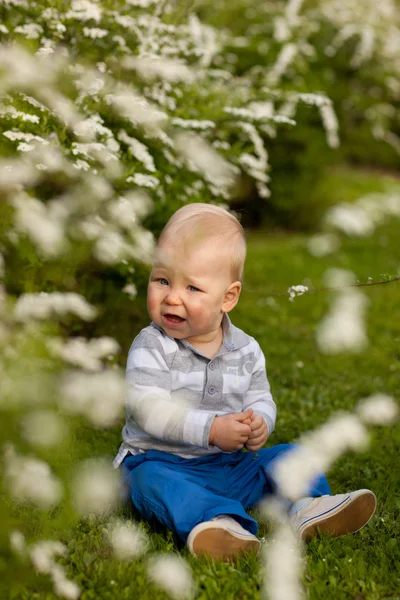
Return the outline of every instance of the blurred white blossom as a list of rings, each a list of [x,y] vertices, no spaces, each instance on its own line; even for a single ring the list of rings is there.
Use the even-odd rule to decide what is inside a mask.
[[[352,204],[346,204],[342,203],[329,208],[325,216],[325,220],[326,224],[332,226],[345,233],[351,236],[355,236],[364,237],[370,235],[374,230],[374,224],[370,216],[359,206]]]
[[[274,532],[262,552],[262,561],[265,571],[264,587],[262,597],[266,600],[301,600],[304,596],[302,585],[302,578],[303,562],[301,541],[297,538],[288,521],[281,523],[275,523]]]
[[[22,437],[32,445],[47,447],[52,447],[64,441],[67,432],[67,428],[59,415],[50,410],[43,409],[30,412],[23,417],[21,422],[22,432]]]
[[[65,317],[68,314],[73,314],[86,321],[91,321],[97,316],[97,310],[85,300],[83,296],[72,292],[68,293],[55,292],[49,293],[42,292],[35,294],[23,294],[17,300],[14,307],[14,316],[17,321],[27,322],[33,319],[42,320]]]
[[[60,556],[65,556],[67,549],[65,545],[58,541],[48,540],[40,540],[29,547],[29,556],[37,572],[43,574],[49,574],[54,564],[55,557]]]
[[[357,413],[361,420],[366,424],[379,425],[390,425],[395,423],[399,415],[399,409],[398,405],[392,397],[382,393],[377,393],[361,400],[356,407]]]
[[[23,556],[26,550],[26,542],[25,537],[22,532],[17,530],[12,530],[9,535],[10,545],[11,550],[16,554],[20,556]]]
[[[58,338],[53,338],[49,340],[47,344],[52,353],[70,364],[81,367],[89,371],[100,371],[103,366],[102,359],[115,355],[120,349],[119,345],[113,338],[104,336],[100,338],[93,338],[89,340],[79,337],[71,338],[65,342]]]
[[[176,149],[195,169],[202,173],[206,180],[212,184],[223,193],[228,191],[234,180],[234,178],[237,173],[237,169],[212,148],[207,142],[200,137],[191,133],[181,133],[176,136]]]
[[[108,461],[100,459],[88,459],[80,464],[75,472],[72,484],[73,503],[77,511],[82,515],[95,514],[102,515],[113,509],[116,505],[118,501],[119,485],[119,475],[112,467]]]
[[[63,223],[51,216],[45,204],[37,199],[31,197],[26,194],[21,194],[13,199],[13,203],[15,210],[15,225],[18,230],[27,234],[32,241],[45,256],[56,256],[65,250],[66,241],[64,233]]]
[[[116,520],[111,523],[107,529],[107,535],[117,559],[127,561],[133,560],[139,557],[146,552],[149,541],[144,531],[135,523],[131,521],[126,521]]]
[[[354,288],[341,291],[336,297],[328,313],[318,325],[316,335],[316,341],[321,352],[328,354],[334,354],[342,352],[359,352],[364,349],[368,342],[365,320],[365,312],[368,301],[367,297],[358,290]]]
[[[137,290],[136,286],[132,283],[125,285],[122,291],[128,295],[133,299],[137,296]]]
[[[128,192],[123,196],[121,196],[108,205],[108,213],[113,222],[123,229],[131,230],[133,225],[140,223],[141,220],[150,213],[153,205],[151,198],[144,191],[131,191],[133,192]]]
[[[20,500],[33,502],[41,508],[46,509],[52,507],[60,501],[63,492],[60,480],[52,474],[51,470],[49,465],[43,461],[29,456],[18,455],[12,447],[7,447],[4,455],[5,467],[5,476],[8,483],[8,488],[12,496]]]
[[[340,240],[338,236],[332,233],[319,233],[321,234],[316,234],[310,237],[307,242],[308,249],[311,254],[316,257],[322,257],[330,254],[336,251],[340,246]]]
[[[125,379],[122,373],[114,370],[108,370],[91,374],[79,372],[70,373],[63,378],[61,385],[61,405],[66,412],[84,415],[91,423],[97,427],[108,427],[113,425],[122,415],[126,394]]]
[[[161,588],[173,598],[179,600],[191,599],[194,595],[195,587],[191,569],[187,562],[177,555],[160,553],[151,557],[148,562],[147,569],[149,579],[156,585]]]
[[[71,10],[66,13],[66,19],[73,19],[83,21],[93,20],[98,23],[101,19],[101,15],[102,9],[97,2],[92,2],[89,0],[72,0],[71,6]]]
[[[53,564],[51,568],[50,575],[53,582],[54,591],[57,595],[61,597],[66,598],[66,600],[78,600],[81,594],[81,590],[77,584],[66,577],[64,567],[58,564]]]
[[[280,494],[284,497],[294,501],[302,497],[307,496],[311,482],[323,472],[327,471],[332,464],[345,452],[349,450],[365,450],[369,442],[368,432],[356,415],[345,413],[335,415],[317,429],[300,437],[300,445],[285,455],[275,468],[274,475]]]
[[[121,62],[122,67],[126,69],[135,70],[139,76],[147,81],[152,81],[155,79],[162,79],[173,83],[182,81],[185,82],[191,82],[194,78],[194,74],[187,64],[177,60],[173,60],[158,56],[126,56]]]

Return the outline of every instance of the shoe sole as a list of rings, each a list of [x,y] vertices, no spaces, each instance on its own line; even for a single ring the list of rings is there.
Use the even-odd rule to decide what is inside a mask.
[[[208,528],[198,533],[193,542],[193,552],[197,557],[207,556],[214,559],[218,558],[223,559],[231,559],[239,555],[247,553],[251,554],[259,552],[261,544],[257,539],[249,539],[237,537],[225,529],[219,528],[212,528]]]
[[[326,513],[312,518],[301,527],[299,528],[298,532],[301,539],[306,540],[319,535],[320,532],[327,533],[334,537],[337,537],[356,532],[363,528],[369,521],[372,517],[376,508],[376,497],[372,492],[367,491],[355,497],[350,496],[337,507]]]

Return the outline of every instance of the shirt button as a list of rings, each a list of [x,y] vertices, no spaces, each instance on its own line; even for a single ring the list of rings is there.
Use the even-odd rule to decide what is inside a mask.
[[[214,364],[213,363],[209,363],[209,368],[210,370],[214,370]]]
[[[210,395],[211,395],[215,394],[216,390],[216,388],[214,387],[210,387],[209,390],[208,389]]]

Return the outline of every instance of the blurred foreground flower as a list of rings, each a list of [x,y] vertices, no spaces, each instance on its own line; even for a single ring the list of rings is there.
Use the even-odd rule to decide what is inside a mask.
[[[61,482],[52,473],[48,464],[43,461],[38,459],[17,454],[12,446],[7,446],[4,457],[5,465],[5,477],[8,483],[8,488],[12,496],[19,500],[32,502],[43,509],[47,509],[53,506],[59,502],[62,496],[63,491]]]
[[[34,567],[38,573],[50,575],[53,582],[54,591],[57,595],[65,598],[68,600],[77,600],[80,596],[80,589],[78,585],[66,577],[64,567],[55,562],[56,556],[65,556],[67,550],[65,545],[60,542],[51,540],[42,540],[29,547],[29,555]]]
[[[62,442],[65,438],[67,432],[67,428],[59,415],[52,411],[43,409],[30,412],[23,417],[21,422],[22,432],[22,437],[27,441],[33,445],[45,447],[52,447]]]
[[[365,311],[368,299],[361,291],[354,287],[338,290],[329,312],[318,325],[316,336],[316,341],[321,352],[328,354],[336,354],[342,352],[359,352],[367,345],[368,341],[365,322]],[[329,269],[326,274],[326,284],[333,287],[350,286],[354,281],[354,277],[351,272],[339,269]]]
[[[302,547],[302,542],[297,537],[290,525],[289,521],[281,522],[272,515],[270,513],[269,517],[273,522],[273,532],[262,552],[261,559],[265,572],[264,586],[262,592],[262,598],[265,600],[301,600],[304,596],[301,579],[303,566]]]
[[[108,461],[99,459],[88,459],[79,466],[75,473],[72,488],[73,503],[77,511],[82,515],[94,514],[101,515],[113,509],[116,505],[118,501],[119,479],[119,474],[112,467]]]
[[[91,423],[97,427],[107,427],[113,425],[122,416],[126,393],[125,380],[124,375],[118,371],[112,370],[107,370],[99,373],[88,374],[77,371],[70,373],[63,378],[61,385],[61,405],[67,413],[84,415]]]
[[[149,541],[144,531],[135,523],[131,521],[114,520],[107,529],[107,534],[115,555],[117,559],[127,561],[133,560],[144,554],[147,548]]]
[[[360,400],[356,408],[358,415],[363,422],[367,424],[378,425],[389,425],[395,423],[399,416],[399,407],[393,398],[385,394],[379,393],[372,395],[367,398]]]
[[[310,484],[321,472],[326,472],[335,461],[345,452],[349,450],[364,450],[368,446],[369,438],[367,430],[356,415],[344,413],[335,415],[324,424],[314,431],[308,433],[300,438],[300,445],[287,454],[276,466],[275,475],[279,491],[283,497],[295,501],[302,497],[307,496]]]
[[[42,292],[34,294],[23,294],[16,301],[14,309],[14,316],[17,321],[27,322],[33,319],[42,320],[65,317],[68,314],[73,314],[86,321],[91,321],[97,316],[97,310],[85,300],[84,296],[74,293],[64,293],[58,292],[48,293]]]
[[[195,587],[191,570],[187,562],[177,555],[169,554],[159,554],[151,557],[148,562],[147,570],[149,579],[157,586],[161,588],[176,600],[188,600],[194,597]]]

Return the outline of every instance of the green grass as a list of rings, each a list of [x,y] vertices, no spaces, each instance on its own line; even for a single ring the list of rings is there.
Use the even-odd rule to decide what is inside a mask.
[[[337,266],[353,270],[360,282],[370,277],[378,281],[383,273],[396,274],[400,264],[399,223],[393,222],[380,229],[373,237],[363,240],[346,240],[335,257],[311,258],[306,249],[303,235],[274,235],[265,230],[249,234],[245,287],[239,304],[231,315],[233,322],[259,341],[266,355],[268,376],[278,408],[277,427],[268,444],[294,441],[300,434],[321,424],[337,410],[352,410],[359,399],[375,392],[397,395],[400,381],[400,284],[396,282],[362,289],[369,299],[368,316],[369,347],[359,355],[326,356],[318,352],[314,339],[315,328],[327,309],[333,292],[321,291],[308,294],[289,302],[287,294],[278,295],[292,285],[304,283],[315,290],[323,286],[323,274],[328,267]],[[337,539],[326,536],[307,543],[303,584],[309,599],[362,600],[400,600],[400,472],[398,460],[400,445],[400,425],[389,427],[377,427],[372,430],[370,448],[362,454],[347,454],[337,462],[327,475],[334,493],[364,487],[372,489],[378,497],[377,512],[371,523],[358,534]],[[165,593],[150,584],[146,576],[146,556],[132,563],[119,563],[112,556],[103,536],[104,521],[82,520],[64,538],[69,547],[69,557],[64,560],[70,577],[83,588],[82,599],[154,600],[168,598]],[[174,552],[182,554],[191,564],[198,588],[197,599],[259,599],[263,577],[256,557],[241,559],[234,565],[192,558],[179,540],[163,527],[141,523],[152,541],[148,552]],[[102,434],[85,427],[80,431],[83,459],[94,454],[112,457],[119,445],[120,426]],[[20,588],[15,580],[10,598],[30,600],[55,598],[45,577],[33,577],[28,587]],[[268,526],[262,523],[259,532],[268,541]],[[122,508],[117,513],[129,518],[129,510]]]

